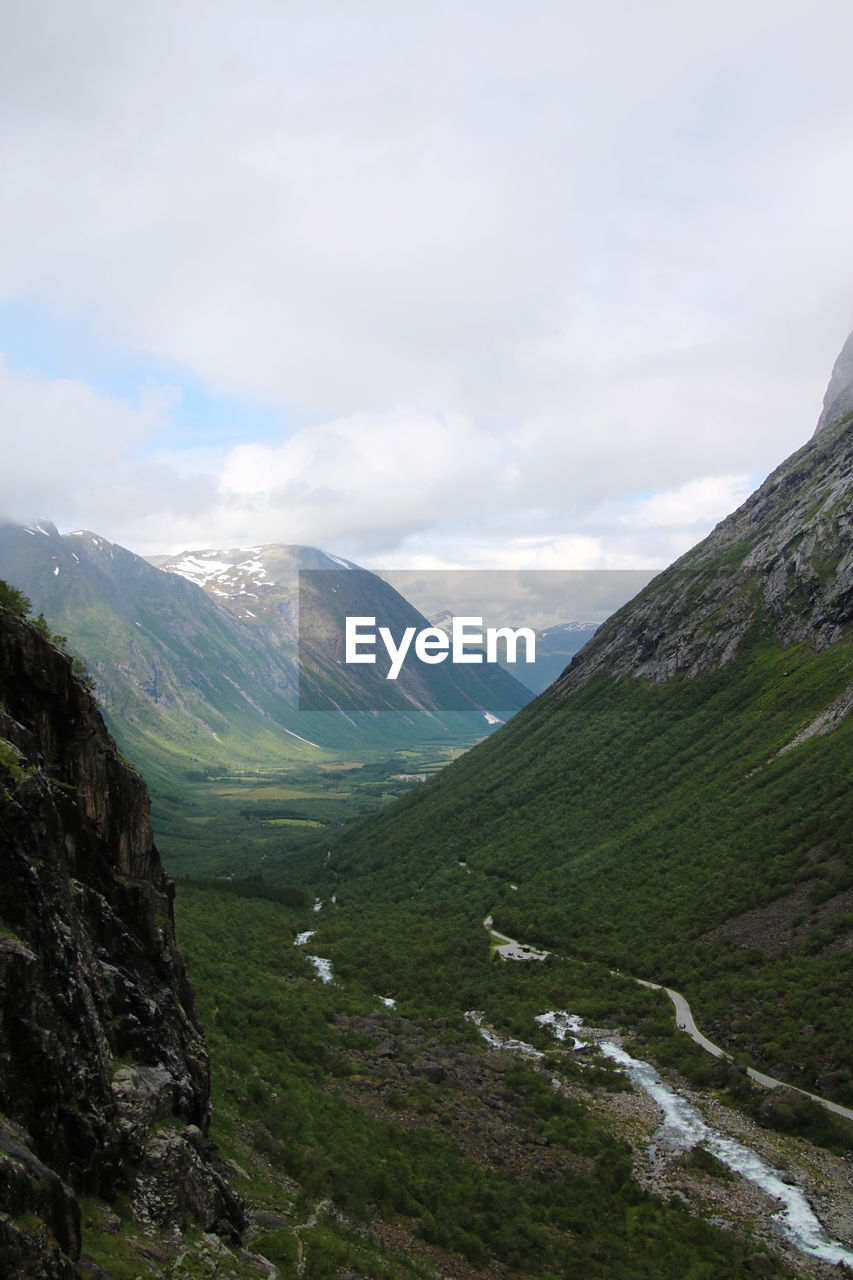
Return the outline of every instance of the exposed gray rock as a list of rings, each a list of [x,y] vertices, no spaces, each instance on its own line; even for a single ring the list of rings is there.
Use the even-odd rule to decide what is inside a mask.
[[[826,425],[806,446],[780,466],[751,497],[704,540],[657,577],[637,597],[611,617],[573,660],[553,689],[556,697],[582,684],[598,673],[665,681],[678,674],[690,676],[727,665],[738,655],[744,638],[759,628],[785,644],[805,642],[818,651],[836,642],[853,621],[853,421]]]
[[[815,430],[815,436],[828,426],[834,425],[853,412],[853,332],[848,337],[833,367],[832,374],[824,398],[822,411]]]
[[[175,1112],[176,1097],[174,1077],[163,1067],[122,1066],[115,1072],[111,1084],[117,1110],[117,1126],[125,1141],[126,1148],[141,1157],[145,1140],[154,1123],[168,1120]]]
[[[73,677],[70,659],[22,620],[0,610],[0,1035],[0,1215],[34,1214],[44,1225],[44,1239],[28,1241],[7,1222],[0,1234],[1,1276],[72,1277],[81,1239],[76,1194],[96,1195],[110,1200],[123,1190],[150,1214],[159,1202],[211,1229],[240,1230],[241,1207],[211,1165],[204,1136],[209,1122],[209,1064],[204,1038],[174,934],[172,882],[165,875],[150,833],[148,793],[140,777],[120,759],[89,691]]]
[[[244,1224],[243,1214],[238,1201],[221,1175],[208,1160],[206,1147],[199,1129],[189,1126],[184,1129],[158,1129],[150,1134],[130,1189],[130,1200],[135,1215],[140,1221],[183,1228],[192,1224],[200,1225],[204,1230],[227,1234],[237,1241]]]

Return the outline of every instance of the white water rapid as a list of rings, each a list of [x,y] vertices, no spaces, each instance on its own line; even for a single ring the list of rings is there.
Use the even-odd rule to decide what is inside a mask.
[[[605,1041],[597,1045],[603,1055],[611,1059],[654,1099],[663,1112],[663,1121],[655,1136],[656,1144],[668,1150],[680,1153],[701,1145],[734,1172],[760,1188],[782,1206],[770,1219],[782,1235],[801,1252],[834,1264],[843,1263],[853,1269],[853,1250],[829,1236],[817,1218],[802,1189],[788,1183],[754,1151],[733,1138],[714,1130],[696,1107],[665,1083],[651,1064],[635,1058],[614,1042]],[[559,1040],[582,1029],[581,1019],[563,1012],[552,1012],[536,1019],[544,1025],[550,1026]]]

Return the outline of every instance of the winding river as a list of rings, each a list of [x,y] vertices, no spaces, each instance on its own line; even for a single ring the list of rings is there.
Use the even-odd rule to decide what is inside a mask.
[[[662,1121],[654,1136],[654,1147],[678,1154],[701,1145],[735,1173],[758,1187],[781,1206],[771,1216],[772,1227],[800,1252],[833,1264],[843,1264],[853,1269],[853,1250],[828,1235],[816,1216],[805,1194],[799,1187],[790,1184],[752,1149],[713,1128],[697,1107],[664,1082],[651,1064],[633,1057],[613,1040],[598,1041],[598,1049],[653,1099],[662,1111]],[[572,1040],[572,1049],[585,1048],[588,1042],[581,1039],[585,1029],[580,1018],[565,1011],[551,1011],[537,1017],[536,1021],[550,1030],[558,1041]],[[544,1056],[537,1049],[523,1041],[501,1038],[484,1020],[482,1014],[472,1010],[466,1016],[475,1023],[486,1042],[503,1050],[536,1057]]]
[[[601,1052],[615,1063],[657,1102],[663,1113],[663,1121],[655,1135],[655,1142],[668,1150],[682,1153],[701,1145],[735,1173],[757,1186],[781,1205],[780,1209],[771,1215],[771,1220],[785,1238],[801,1252],[834,1264],[841,1262],[853,1269],[853,1251],[828,1235],[817,1218],[804,1193],[799,1187],[789,1184],[753,1150],[735,1139],[712,1128],[697,1107],[670,1088],[660,1077],[653,1066],[632,1056],[616,1043],[606,1041],[599,1045]]]

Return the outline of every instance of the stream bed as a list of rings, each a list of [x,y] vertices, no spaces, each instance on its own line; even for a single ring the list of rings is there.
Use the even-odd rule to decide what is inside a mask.
[[[307,958],[314,968],[317,975],[323,983],[331,983],[333,978],[331,961],[327,958],[308,954]],[[303,947],[315,934],[315,930],[307,930],[297,935],[294,940],[294,946]]]
[[[834,1264],[841,1262],[853,1269],[853,1251],[829,1236],[817,1218],[804,1192],[799,1187],[790,1184],[757,1153],[737,1140],[714,1129],[705,1119],[699,1109],[665,1083],[652,1065],[633,1057],[615,1043],[603,1042],[599,1046],[602,1053],[622,1069],[657,1102],[663,1112],[663,1121],[655,1136],[656,1143],[667,1151],[682,1152],[701,1145],[735,1173],[757,1186],[781,1205],[771,1216],[772,1223],[787,1240],[801,1252]]]
[[[651,1154],[662,1151],[678,1154],[702,1146],[736,1174],[758,1187],[780,1205],[771,1215],[771,1228],[802,1253],[833,1264],[841,1263],[853,1270],[853,1249],[830,1237],[820,1222],[801,1188],[791,1184],[756,1152],[737,1140],[713,1128],[696,1106],[665,1082],[651,1064],[633,1057],[615,1041],[598,1040],[597,1048],[653,1099],[663,1112],[663,1120],[655,1133]],[[536,1020],[562,1042],[570,1041],[574,1050],[587,1046],[580,1036],[584,1029],[581,1018],[560,1010],[537,1016]],[[484,1022],[482,1015],[472,1012],[467,1015],[478,1027],[483,1038],[494,1047],[538,1057],[542,1055],[532,1046],[517,1040],[503,1040]]]

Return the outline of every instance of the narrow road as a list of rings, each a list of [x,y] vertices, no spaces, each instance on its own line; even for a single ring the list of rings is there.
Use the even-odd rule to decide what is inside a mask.
[[[681,993],[657,983],[616,972],[650,989],[664,991],[674,1005],[678,1029],[684,1031],[702,1048],[715,1057],[733,1060],[730,1054],[704,1036],[697,1026],[687,1000]],[[844,1106],[751,1068],[746,1068],[746,1073],[753,1081],[766,1088],[780,1087],[789,1089],[818,1103],[827,1109],[849,1120],[853,1120],[853,1109]],[[494,930],[492,926],[492,916],[488,915],[483,923],[491,935],[516,948],[520,948],[520,943]]]
[[[646,987],[656,990],[663,990],[675,1006],[676,1018],[679,1029],[685,1031],[698,1044],[713,1056],[732,1060],[731,1055],[705,1037],[697,1027],[687,1000],[682,994],[670,988],[645,980],[634,978],[633,980]],[[853,1121],[853,1110],[793,1085],[750,1068],[746,1068],[746,1074],[757,1083],[768,1088],[784,1087],[813,1100],[831,1111]]]
[[[675,1006],[677,1024],[679,1029],[687,1032],[693,1040],[709,1053],[718,1058],[730,1058],[731,1056],[704,1036],[699,1030],[695,1022],[687,1000],[682,994],[653,982],[637,978],[632,978],[639,984],[650,989],[665,991]]]

